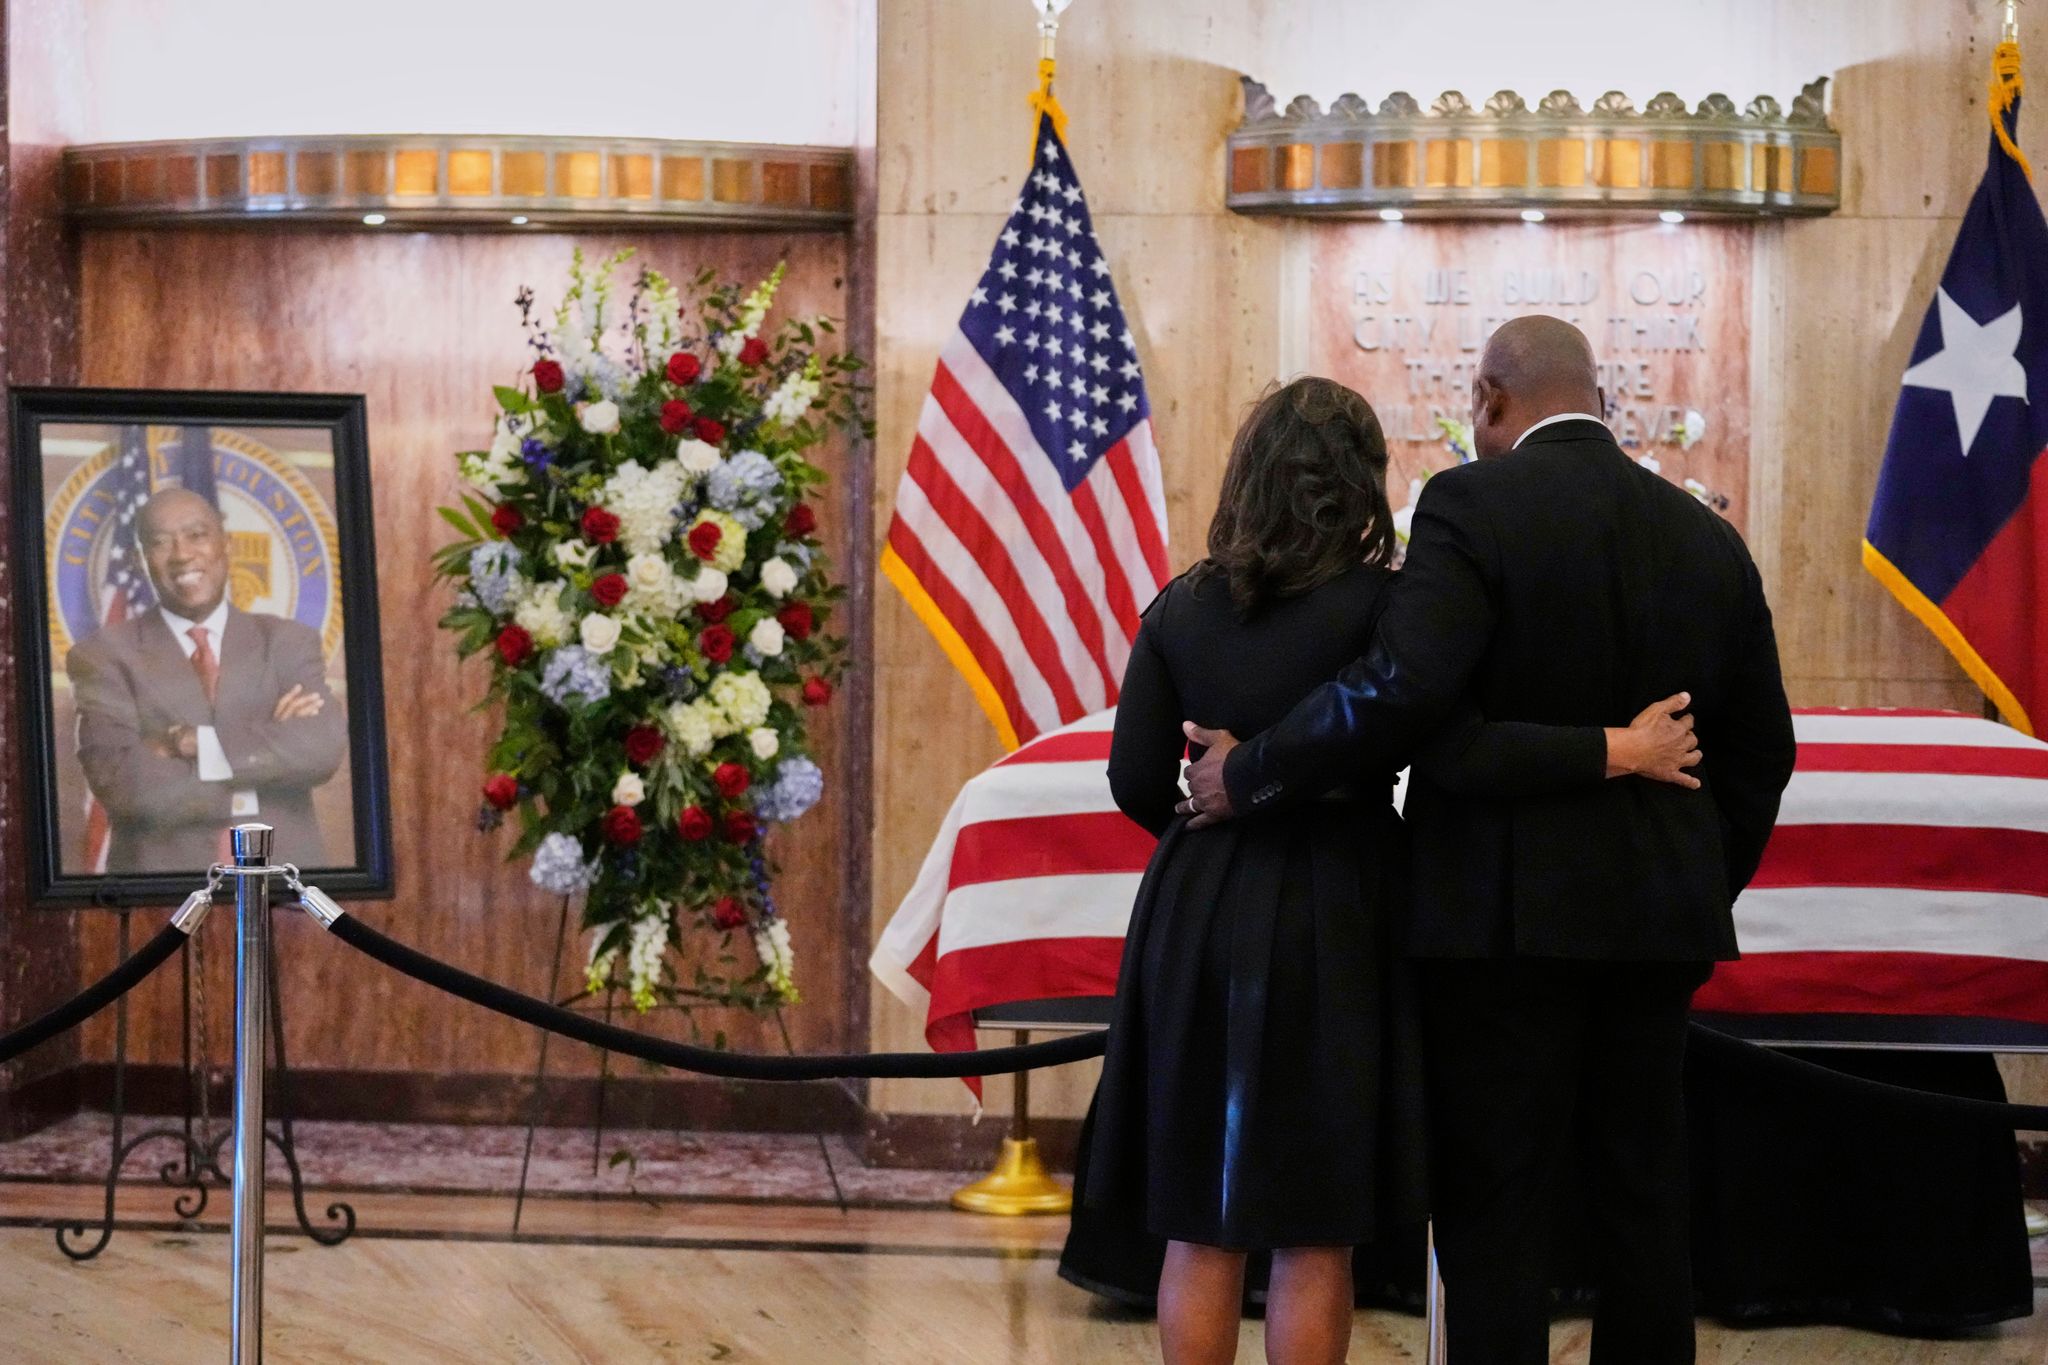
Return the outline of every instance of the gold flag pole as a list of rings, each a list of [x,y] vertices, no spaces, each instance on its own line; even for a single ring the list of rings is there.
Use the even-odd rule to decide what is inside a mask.
[[[1028,1070],[1014,1074],[1011,1126],[991,1173],[954,1193],[951,1204],[964,1211],[1009,1216],[1071,1213],[1072,1192],[1048,1172],[1030,1128]],[[1041,118],[1050,118],[1056,134],[1064,141],[1067,117],[1051,90],[1055,71],[1055,47],[1060,18],[1072,0],[1031,0],[1039,34],[1038,85],[1028,101],[1036,116],[1033,121],[1034,154],[1037,127]],[[1029,1042],[1029,1030],[1020,1027],[1014,1034],[1017,1044]]]

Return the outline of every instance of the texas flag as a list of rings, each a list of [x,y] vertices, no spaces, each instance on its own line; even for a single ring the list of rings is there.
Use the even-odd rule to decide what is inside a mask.
[[[2018,110],[2016,93],[1995,110],[1988,166],[1970,204],[1905,372],[1863,546],[1864,565],[1947,647],[2010,724],[2031,735],[2048,723],[2048,226],[2013,137]]]

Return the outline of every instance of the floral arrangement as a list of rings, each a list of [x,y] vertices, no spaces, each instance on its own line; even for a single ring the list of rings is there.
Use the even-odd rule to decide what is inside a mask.
[[[551,325],[543,324],[530,289],[517,298],[533,355],[519,386],[495,389],[499,412],[488,449],[461,454],[462,505],[438,510],[462,538],[438,550],[437,573],[459,588],[443,621],[464,657],[486,655],[492,672],[483,705],[502,708],[503,729],[489,750],[478,825],[487,831],[514,814],[521,830],[510,857],[531,857],[530,880],[559,896],[582,895],[592,992],[624,982],[635,1004],[770,1006],[798,999],[789,930],[776,911],[763,836],[819,800],[824,778],[807,745],[806,709],[830,702],[844,644],[824,632],[842,590],[831,583],[810,495],[825,476],[805,455],[838,428],[866,429],[856,357],[819,354],[829,319],[791,320],[763,331],[783,268],[747,293],[700,275],[688,299],[657,272],[640,270],[626,299],[615,298],[614,274],[630,252],[588,269],[579,251]]]

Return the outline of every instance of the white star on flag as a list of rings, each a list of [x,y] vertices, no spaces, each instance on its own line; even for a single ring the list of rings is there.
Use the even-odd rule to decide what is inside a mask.
[[[1962,453],[1966,458],[1994,397],[2008,396],[2028,401],[2026,371],[2015,355],[2024,324],[2019,304],[1987,323],[1979,324],[1942,289],[1937,294],[1943,349],[1908,369],[1902,378],[1905,385],[1945,391],[1951,396]]]

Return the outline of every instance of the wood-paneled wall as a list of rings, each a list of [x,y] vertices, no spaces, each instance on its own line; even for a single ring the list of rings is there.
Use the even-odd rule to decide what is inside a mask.
[[[1797,703],[1979,704],[1959,670],[1860,570],[1856,553],[1906,352],[1985,154],[1983,88],[1998,6],[1901,0],[1747,0],[1700,23],[1736,26],[1779,68],[1834,76],[1833,114],[1845,137],[1845,206],[1834,217],[1754,227],[1748,530],[1776,606],[1785,667]],[[1345,48],[1344,85],[1312,91],[1326,103],[1345,87],[1378,97],[1411,82],[1402,51],[1381,42],[1378,0],[1259,0],[1225,7],[1181,0],[1076,5],[1061,24],[1058,91],[1071,119],[1070,144],[1141,351],[1164,466],[1175,567],[1195,556],[1237,414],[1266,382],[1307,366],[1315,234],[1343,229],[1231,216],[1221,205],[1223,137],[1239,116],[1236,76],[1335,69],[1328,46]],[[1030,149],[1025,96],[1034,44],[1027,7],[881,0],[879,70],[879,417],[876,524],[884,525],[934,361],[999,228]],[[884,586],[876,600],[875,924],[895,909],[958,786],[999,753],[990,728],[909,610]],[[1683,83],[1668,69],[1640,76],[1643,25],[1671,31],[1684,21],[1617,3],[1612,24],[1577,36],[1612,56],[1612,84],[1644,98],[1660,84]],[[965,1113],[966,1094],[954,1083],[878,1083],[875,1106],[899,1112]],[[915,1045],[921,1020],[877,986],[870,1030],[876,1048]],[[1040,1114],[1078,1114],[1094,1077],[1079,1067],[1034,1088]],[[1514,0],[1478,0],[1457,10],[1457,25],[1483,42],[1489,15],[1524,11]],[[2022,7],[2023,36],[2038,68],[2048,55],[2048,13]],[[2035,100],[2023,121],[2022,143],[2048,149],[2048,119]],[[1534,51],[1519,88],[1531,98],[1554,85]],[[991,1084],[990,1106],[1006,1104],[1007,1088]],[[1846,52],[1885,54],[1844,66]]]
[[[530,282],[550,307],[575,245],[591,257],[632,244],[646,263],[685,281],[704,265],[750,281],[787,258],[780,311],[845,314],[847,242],[837,235],[669,234],[636,238],[249,230],[93,231],[82,240],[82,382],[98,385],[362,392],[367,396],[397,874],[397,898],[350,907],[381,928],[429,953],[534,994],[546,991],[559,906],[502,859],[511,831],[482,836],[474,827],[480,764],[493,718],[468,711],[484,685],[480,663],[461,668],[436,623],[449,593],[430,584],[429,554],[448,535],[432,509],[456,491],[454,450],[478,447],[489,435],[492,383],[515,383],[524,359],[513,293]],[[294,1067],[474,1074],[520,1074],[534,1065],[534,1032],[410,982],[328,940],[296,914],[277,925]],[[834,1050],[849,1040],[848,955],[863,955],[862,933],[848,934],[838,892],[841,804],[859,797],[834,784],[820,807],[777,839],[784,872],[778,896],[793,927],[804,1002],[787,1013],[797,1047]],[[165,972],[135,993],[130,1057],[165,1063],[178,1058],[176,974]],[[209,929],[207,995],[217,1064],[225,1060],[231,938],[227,917],[216,916]],[[111,964],[112,924],[106,915],[81,914],[85,972]],[[744,1047],[780,1048],[772,1020],[706,1018]],[[844,479],[836,479],[823,523],[836,551],[851,523]],[[834,708],[812,713],[828,772],[845,748]],[[596,1069],[595,1053],[573,1045],[555,1050],[552,1069],[573,1075]],[[86,1039],[87,1058],[110,1056],[111,1026],[103,1016]],[[575,981],[586,955],[572,928],[561,979]],[[842,474],[848,451],[837,447],[822,462]]]

